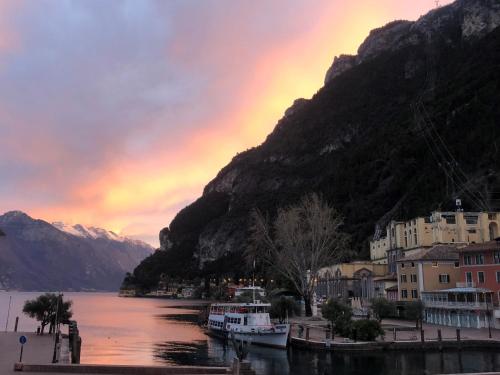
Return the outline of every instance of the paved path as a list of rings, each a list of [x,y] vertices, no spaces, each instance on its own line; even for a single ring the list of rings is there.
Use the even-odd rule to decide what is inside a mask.
[[[28,340],[24,347],[23,356],[23,363],[34,363],[47,364],[51,363],[53,354],[54,342],[53,336],[46,334],[42,336],[39,336],[34,333],[28,333],[0,332],[0,374],[4,375],[11,374],[20,374],[14,372],[13,369],[14,363],[19,361],[20,348],[19,339],[20,335],[25,335]]]

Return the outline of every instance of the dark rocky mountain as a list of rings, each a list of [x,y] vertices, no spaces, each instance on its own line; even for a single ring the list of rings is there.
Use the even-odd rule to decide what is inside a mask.
[[[51,290],[79,291],[86,290],[112,291],[118,290],[125,273],[129,272],[153,251],[152,247],[140,241],[130,240],[99,228],[87,228],[81,225],[67,226],[60,223],[50,224],[42,220],[36,220],[19,211],[13,211],[0,216],[0,289],[34,290],[38,291]]]
[[[193,275],[228,274],[242,272],[241,254],[247,246],[249,213],[255,207],[272,215],[276,207],[292,203],[307,192],[319,192],[345,215],[345,230],[352,235],[354,249],[360,259],[368,256],[368,240],[373,236],[376,225],[382,227],[389,219],[401,219],[427,214],[436,208],[447,209],[455,197],[462,197],[466,209],[487,210],[498,208],[496,192],[500,192],[499,165],[500,125],[500,4],[497,0],[459,0],[451,5],[435,9],[415,22],[395,21],[371,32],[354,57],[343,55],[335,59],[325,78],[325,85],[309,100],[299,99],[287,111],[263,144],[239,154],[205,187],[202,197],[178,213],[169,226],[160,232],[162,251],[146,259],[134,272],[135,282],[147,288],[155,283],[162,272],[179,277]]]

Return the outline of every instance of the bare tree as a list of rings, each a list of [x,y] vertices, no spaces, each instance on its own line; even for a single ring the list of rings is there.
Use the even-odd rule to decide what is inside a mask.
[[[310,194],[305,196],[295,205],[279,209],[273,222],[256,209],[253,213],[253,221],[251,231],[253,245],[249,251],[250,255],[273,267],[277,272],[292,283],[305,302],[306,316],[312,316],[311,304],[316,280],[319,270],[341,258],[346,252],[348,241],[348,236],[340,230],[343,223],[343,216],[316,194]]]

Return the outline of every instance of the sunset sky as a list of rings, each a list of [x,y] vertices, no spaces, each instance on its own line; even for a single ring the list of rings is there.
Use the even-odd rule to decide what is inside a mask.
[[[325,73],[336,55],[355,52],[370,30],[395,19],[415,19],[436,6],[435,0],[270,0],[262,1],[240,0],[119,1],[83,0],[0,0],[0,213],[11,210],[22,210],[34,217],[46,220],[99,226],[158,245],[157,233],[169,224],[177,211],[200,196],[203,188],[236,153],[261,143],[293,100],[300,97],[309,98],[322,87]]]

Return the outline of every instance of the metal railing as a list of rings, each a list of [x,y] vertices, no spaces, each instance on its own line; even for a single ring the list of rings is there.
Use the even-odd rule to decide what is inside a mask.
[[[423,300],[426,307],[455,308],[460,308],[483,309],[492,309],[492,304],[488,302],[489,303],[483,302],[468,302],[446,301],[441,301]]]

